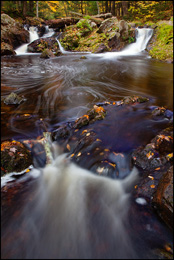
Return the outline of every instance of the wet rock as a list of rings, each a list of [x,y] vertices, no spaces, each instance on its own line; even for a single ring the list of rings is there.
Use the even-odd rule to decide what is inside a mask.
[[[12,49],[19,47],[21,44],[30,42],[29,41],[29,32],[23,28],[22,24],[19,23],[6,14],[1,14],[1,41],[2,43],[6,43],[10,45]],[[4,51],[4,52],[1,52],[5,54],[3,55],[7,55],[5,53],[9,53]],[[5,48],[6,47],[2,45],[2,47],[3,47]],[[11,56],[11,53],[10,54]]]
[[[4,103],[7,105],[16,105],[17,104],[18,105],[22,102],[26,100],[24,97],[21,97],[16,94],[16,93],[13,92],[7,96],[4,100]]]
[[[85,56],[81,56],[80,59],[87,59],[87,57]]]
[[[87,115],[85,115],[81,117],[75,121],[74,128],[81,128],[81,127],[89,124],[89,116]]]
[[[16,53],[13,49],[13,48],[10,44],[3,42],[1,42],[1,56],[6,55],[15,55]]]
[[[108,51],[108,47],[104,44],[102,42],[94,52],[95,53],[100,53],[107,52]]]
[[[37,28],[37,32],[39,36],[40,37],[41,37],[45,34],[46,30],[46,27],[43,25],[38,25]]]
[[[56,131],[54,131],[52,136],[53,138],[53,140],[58,140],[60,138],[65,138],[70,135],[70,131],[66,125],[64,126],[59,127]]]
[[[34,52],[39,53],[45,50],[46,49],[48,49],[52,51],[53,52],[55,52],[59,50],[59,47],[57,42],[55,38],[53,37],[47,37],[49,38],[44,38],[38,39],[34,41],[28,45],[28,52]]]
[[[172,163],[173,157],[173,127],[169,127],[161,131],[156,137],[151,140],[151,142],[144,147],[140,147],[133,152],[132,155],[133,160],[135,165],[147,170],[153,170],[156,168],[163,166],[167,163]]]
[[[45,51],[44,49],[40,57],[40,58],[49,59],[47,58],[55,57],[54,53],[50,50],[49,49],[45,49]]]
[[[32,163],[32,158],[30,153],[23,144],[17,141],[5,141],[1,143],[1,166],[2,168],[1,175],[3,175],[7,173],[15,171],[15,172],[19,172],[25,169],[31,165]]]
[[[164,174],[160,181],[156,191],[153,197],[153,205],[154,207],[157,211],[159,215],[165,222],[170,228],[173,228],[173,166],[171,166],[168,171]]]
[[[122,100],[124,104],[128,104],[137,103],[135,102],[141,103],[149,101],[149,99],[145,97],[139,96],[129,96],[124,98],[122,99],[124,100]]]

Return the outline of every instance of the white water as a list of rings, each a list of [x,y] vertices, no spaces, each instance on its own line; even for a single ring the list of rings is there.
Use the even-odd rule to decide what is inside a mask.
[[[31,235],[32,239],[28,246],[24,258],[37,259],[100,259],[106,257],[109,259],[123,258],[136,259],[136,254],[133,248],[132,243],[125,225],[127,221],[127,214],[129,207],[129,194],[127,191],[135,182],[139,174],[135,167],[128,177],[123,180],[113,180],[105,177],[93,175],[90,171],[81,168],[71,162],[67,162],[66,154],[57,156],[54,162],[43,170],[39,185],[37,199],[34,205],[27,206],[24,213],[27,228]],[[106,250],[102,251],[103,243],[106,243]]]
[[[36,27],[32,26],[29,29],[30,38],[30,42],[26,44],[24,44],[17,48],[15,51],[17,55],[29,54],[31,55],[36,53],[28,53],[27,50],[28,45],[32,42],[38,39],[39,39],[39,37],[37,32]],[[41,38],[51,37],[54,33],[54,30],[53,29],[49,29],[47,25],[46,30],[46,32]],[[25,26],[24,28],[26,29]]]
[[[17,48],[15,51],[17,55],[26,54],[27,52],[27,46],[32,42],[35,40],[39,39],[39,36],[38,35],[35,27],[31,26],[29,29],[30,39],[29,37],[30,42],[26,44],[24,44]]]
[[[139,54],[146,49],[147,45],[153,34],[153,29],[149,28],[138,28],[136,29],[137,31],[136,42],[129,45],[123,50],[119,52],[109,52],[101,54],[97,54],[100,56],[104,58],[113,58],[119,56],[126,56],[137,55]]]
[[[126,56],[135,55],[139,54],[146,49],[147,45],[153,34],[153,29],[149,28],[138,28],[136,29],[137,31],[136,42],[129,45],[123,50],[119,52],[111,52],[101,53],[97,54],[91,53],[92,56],[96,56],[104,58],[114,58],[118,56]],[[67,51],[63,48],[58,39],[57,40],[60,50],[63,54],[68,54],[81,53],[83,52],[75,52]],[[88,53],[90,53],[89,51]]]

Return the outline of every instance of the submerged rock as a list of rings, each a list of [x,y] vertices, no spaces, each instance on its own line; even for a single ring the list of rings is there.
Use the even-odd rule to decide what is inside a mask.
[[[24,97],[21,97],[16,94],[16,93],[13,92],[7,96],[4,100],[4,103],[7,105],[16,105],[17,104],[18,105],[22,102],[26,100]]]
[[[45,49],[42,53],[40,57],[41,58],[47,59],[53,57],[55,57],[54,53],[50,50],[49,49]]]

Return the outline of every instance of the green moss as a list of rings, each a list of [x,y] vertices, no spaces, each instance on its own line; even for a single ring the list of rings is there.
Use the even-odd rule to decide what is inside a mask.
[[[159,26],[156,30],[156,39],[154,43],[152,44],[152,48],[149,52],[153,59],[154,58],[161,60],[173,59],[173,26],[164,23],[160,25]]]

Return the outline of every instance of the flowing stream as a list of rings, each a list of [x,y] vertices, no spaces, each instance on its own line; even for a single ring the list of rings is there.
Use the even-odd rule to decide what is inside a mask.
[[[155,259],[155,255],[152,249],[159,246],[164,242],[154,230],[153,228],[159,220],[147,214],[144,224],[138,216],[139,212],[148,212],[148,207],[137,203],[131,198],[131,190],[138,179],[137,169],[131,169],[130,174],[122,180],[114,180],[104,177],[94,175],[89,171],[67,161],[66,154],[55,153],[53,162],[42,170],[34,169],[20,181],[16,182],[20,186],[20,182],[26,183],[25,189],[19,192],[20,196],[16,196],[10,209],[6,208],[2,213],[2,256],[6,259],[145,259]],[[41,126],[43,121],[47,131],[53,131],[64,122],[71,122],[84,114],[97,103],[117,101],[126,96],[139,95],[150,98],[147,106],[137,108],[136,121],[133,117],[133,110],[115,116],[115,134],[118,141],[113,144],[122,152],[131,151],[140,145],[147,143],[152,136],[145,133],[150,133],[154,134],[164,126],[165,122],[155,122],[155,131],[154,124],[145,112],[148,106],[163,106],[173,111],[173,65],[156,61],[150,58],[145,49],[153,33],[153,29],[138,29],[136,41],[120,52],[110,52],[101,54],[83,53],[73,53],[65,51],[59,43],[63,55],[47,60],[40,58],[40,54],[30,55],[27,51],[27,44],[20,47],[16,50],[17,55],[13,57],[1,57],[1,77],[2,83],[13,88],[14,92],[25,97],[26,101],[17,106],[10,107],[2,113],[2,124],[1,131],[2,141],[13,138],[17,140],[33,139],[42,135],[45,130]],[[167,229],[163,224],[159,223],[159,229],[166,237],[170,236]],[[37,32],[30,29],[30,42],[38,38]],[[106,144],[109,139],[106,126]],[[86,55],[86,59],[81,59],[82,55]],[[8,91],[2,95],[9,95]],[[32,178],[28,183],[27,178]],[[53,144],[55,150],[57,146]],[[133,205],[134,211],[131,211]],[[50,36],[50,32],[46,36]]]

